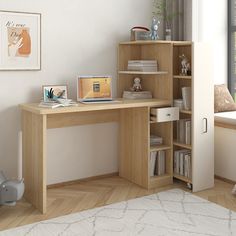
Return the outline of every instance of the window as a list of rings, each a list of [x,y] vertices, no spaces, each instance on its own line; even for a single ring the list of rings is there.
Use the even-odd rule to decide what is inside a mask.
[[[236,0],[228,0],[228,86],[231,93],[235,100],[236,100]]]

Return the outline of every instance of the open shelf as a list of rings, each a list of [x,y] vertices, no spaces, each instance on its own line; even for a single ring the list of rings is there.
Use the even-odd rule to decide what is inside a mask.
[[[173,78],[178,79],[182,79],[191,80],[192,78],[192,76],[188,76],[178,75],[174,75]]]
[[[160,71],[152,72],[136,71],[120,71],[117,73],[121,74],[136,75],[161,75],[168,74],[168,72],[166,71]]]
[[[175,140],[173,143],[174,145],[180,147],[185,148],[191,150],[192,149],[191,145],[181,143]]]
[[[167,150],[171,149],[171,147],[167,145],[157,145],[153,146],[150,146],[150,152],[157,151]]]
[[[180,113],[187,114],[191,115],[192,113],[192,111],[190,110],[180,110]]]
[[[180,180],[185,182],[188,183],[192,183],[192,180],[184,176],[176,174],[174,174],[173,177]]]

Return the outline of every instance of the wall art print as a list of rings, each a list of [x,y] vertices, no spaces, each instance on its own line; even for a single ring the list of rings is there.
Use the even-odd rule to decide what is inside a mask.
[[[41,18],[41,14],[37,13],[10,12],[10,11],[0,11],[0,70],[40,70],[41,68]]]

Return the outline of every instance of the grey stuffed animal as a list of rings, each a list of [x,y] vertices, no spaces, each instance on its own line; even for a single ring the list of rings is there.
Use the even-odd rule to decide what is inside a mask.
[[[17,203],[15,202],[19,200],[22,198],[24,191],[25,188],[23,179],[19,181],[17,180],[7,180],[2,171],[0,171],[0,205],[9,205],[13,206]]]

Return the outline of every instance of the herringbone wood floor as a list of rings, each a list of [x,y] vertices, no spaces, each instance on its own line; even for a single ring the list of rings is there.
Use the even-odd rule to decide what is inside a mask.
[[[17,203],[16,207],[10,207],[4,206],[0,207],[0,230],[2,230],[52,218],[84,210],[130,199],[147,195],[169,189],[176,188],[182,188],[186,190],[180,183],[176,183],[173,185],[161,188],[150,190],[146,190],[119,177],[115,175],[115,177],[106,178],[97,180],[93,180],[72,185],[48,190],[48,197],[47,204],[48,202],[47,214],[43,215],[28,203],[23,200]],[[232,196],[231,191],[233,185],[224,182],[216,179],[215,184],[215,188],[197,193],[195,194],[218,204],[236,211],[236,197]]]

